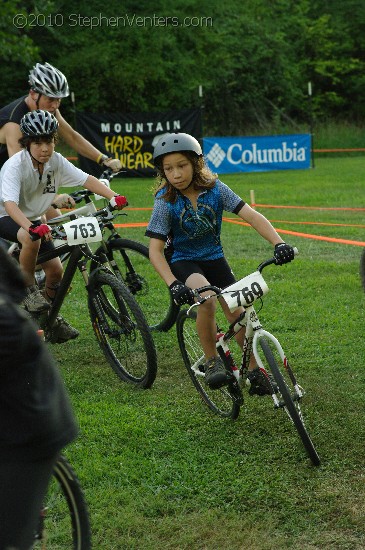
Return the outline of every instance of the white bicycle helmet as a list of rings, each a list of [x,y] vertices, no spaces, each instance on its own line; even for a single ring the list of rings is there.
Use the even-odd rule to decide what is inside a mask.
[[[39,110],[35,110],[30,112],[23,116],[20,122],[20,129],[23,134],[28,137],[53,135],[57,131],[59,124],[55,116],[47,111]]]
[[[47,62],[44,64],[37,63],[30,72],[29,77],[29,83],[32,89],[35,91],[52,98],[63,98],[69,96],[69,88],[66,77],[57,69]]]
[[[202,150],[200,145],[198,141],[192,136],[188,134],[184,133],[173,133],[171,134],[163,135],[156,145],[154,149],[153,158],[154,163],[158,162],[161,156],[170,153],[176,152],[189,151],[194,153],[198,156],[202,156]]]

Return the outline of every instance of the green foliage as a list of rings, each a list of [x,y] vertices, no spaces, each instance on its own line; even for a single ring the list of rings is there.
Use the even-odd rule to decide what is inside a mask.
[[[26,83],[25,79],[30,66],[36,61],[40,51],[29,36],[27,30],[20,28],[26,16],[26,12],[21,1],[15,0],[6,0],[0,3],[0,64],[3,68],[2,73],[2,91],[0,95],[1,99],[0,104],[4,104],[19,96],[26,87]],[[16,24],[20,25],[19,29]]]
[[[275,0],[269,3],[265,0],[228,0],[222,3],[205,0],[175,1],[159,0],[151,4],[144,0],[139,2],[110,0],[104,7],[98,0],[52,0],[41,3],[36,0],[27,3],[26,10],[18,0],[6,0],[1,6],[0,42],[3,46],[0,58],[12,64],[13,74],[5,77],[5,84],[0,92],[0,105],[24,89],[29,67],[36,60],[49,61],[65,73],[76,96],[78,110],[97,112],[138,112],[193,107],[203,103],[205,108],[204,130],[210,134],[263,133],[274,125],[278,132],[288,123],[293,128],[308,121],[308,81],[313,82],[313,113],[318,121],[333,117],[361,122],[365,116],[364,84],[365,35],[363,31],[365,19],[365,4],[359,0],[324,2],[316,0]],[[12,22],[15,13],[34,14],[24,29],[17,29]],[[70,102],[65,101],[62,109],[67,116],[70,112]],[[198,91],[200,84],[204,92],[203,99],[199,98]]]

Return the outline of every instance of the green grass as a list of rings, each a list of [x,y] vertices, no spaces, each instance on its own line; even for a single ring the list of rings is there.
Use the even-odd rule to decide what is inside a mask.
[[[80,426],[80,437],[65,450],[81,480],[90,509],[95,550],[223,549],[255,550],[292,549],[359,550],[365,548],[364,405],[365,382],[364,359],[364,296],[358,273],[361,247],[284,235],[287,240],[298,247],[300,255],[291,265],[266,269],[265,276],[270,289],[260,316],[264,326],[279,338],[301,383],[308,390],[303,405],[308,428],[323,462],[319,468],[312,467],[293,428],[283,414],[274,412],[270,400],[246,396],[239,419],[233,422],[217,418],[201,403],[188,378],[180,358],[174,327],[169,333],[154,335],[160,365],[153,389],[140,391],[119,381],[103,358],[91,330],[82,282],[78,278],[63,307],[64,316],[81,331],[78,340],[52,348],[61,368]],[[250,189],[255,190],[256,203],[324,207],[363,207],[365,158],[318,159],[314,170],[225,176],[221,178],[249,202]],[[365,242],[364,228],[353,225],[364,223],[364,212],[351,211],[258,208],[281,229]],[[254,270],[260,261],[270,256],[272,248],[250,228],[224,223],[223,240],[226,254],[237,275],[242,276]],[[132,207],[152,206],[151,181],[125,178],[112,182],[115,189],[126,194]],[[143,228],[121,229],[125,237],[147,242]],[[127,221],[148,221],[149,212],[129,210]],[[342,227],[298,224],[293,221],[348,224]]]

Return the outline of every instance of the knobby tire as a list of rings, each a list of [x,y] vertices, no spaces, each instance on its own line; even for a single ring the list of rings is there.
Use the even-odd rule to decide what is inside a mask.
[[[117,276],[121,277],[124,283],[129,289],[136,299],[142,310],[148,323],[150,330],[167,332],[175,323],[179,311],[179,307],[174,302],[168,287],[156,272],[149,259],[149,252],[147,247],[141,243],[132,240],[115,238],[117,239],[109,239],[106,243],[108,249],[107,256],[112,268]],[[105,251],[104,247],[100,247],[96,250],[95,255],[98,259],[91,262],[91,271],[100,265],[104,263],[105,257]]]
[[[37,539],[34,546],[34,550],[40,549],[65,550],[91,550],[91,534],[88,510],[77,476],[64,456],[60,455],[54,467],[53,473],[44,504],[37,533]]]
[[[154,342],[146,320],[137,302],[126,286],[110,272],[106,272],[102,267],[91,273],[88,286],[89,298],[89,312],[94,331],[100,346],[108,362],[121,380],[135,385],[141,388],[150,388],[155,380],[157,372],[157,357]]]
[[[286,408],[302,442],[313,465],[318,466],[320,463],[320,459],[308,433],[297,407],[296,407],[289,389],[280,371],[279,367],[272,351],[266,338],[262,337],[259,341],[264,355],[273,376],[277,384]]]

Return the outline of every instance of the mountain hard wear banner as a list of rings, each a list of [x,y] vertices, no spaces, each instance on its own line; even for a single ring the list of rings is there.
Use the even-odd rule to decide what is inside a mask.
[[[154,176],[156,172],[152,162],[153,149],[156,142],[166,133],[181,132],[191,134],[197,139],[201,139],[201,109],[190,109],[156,113],[140,113],[126,114],[118,113],[108,114],[76,113],[76,130],[102,152],[109,156],[120,160],[126,176],[136,176],[143,177]],[[90,174],[99,177],[103,169],[94,162],[79,155],[80,168]]]

